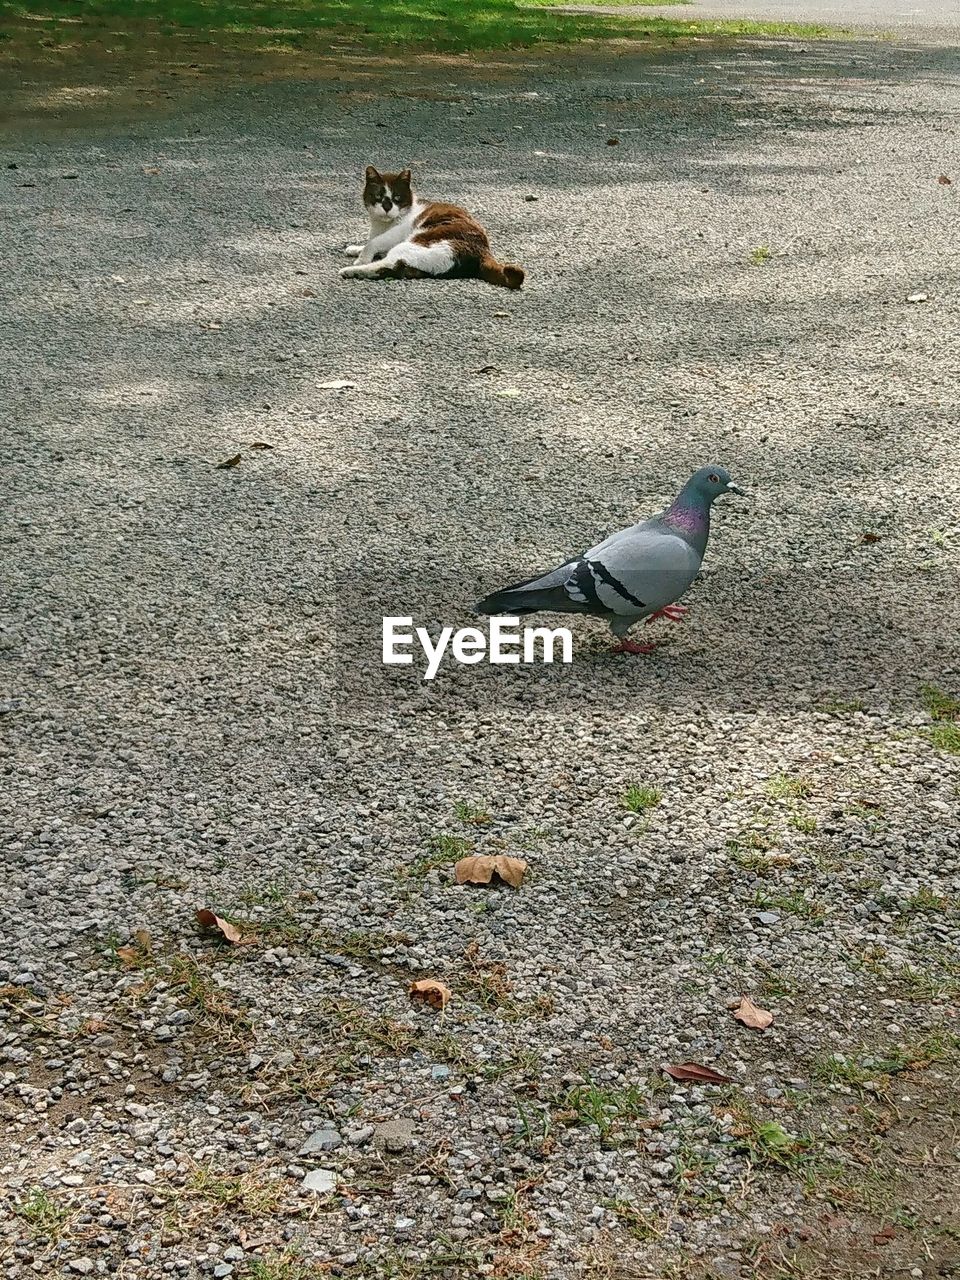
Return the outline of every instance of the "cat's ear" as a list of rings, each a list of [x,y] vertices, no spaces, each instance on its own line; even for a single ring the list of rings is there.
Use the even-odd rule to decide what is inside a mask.
[[[371,165],[367,165],[365,172],[365,177],[368,182],[378,181],[381,175],[375,167]]]
[[[411,178],[411,170],[407,168],[398,173],[397,178],[402,183],[410,184]]]

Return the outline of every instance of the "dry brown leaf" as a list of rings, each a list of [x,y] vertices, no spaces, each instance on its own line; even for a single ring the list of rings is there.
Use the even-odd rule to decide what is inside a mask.
[[[496,372],[500,372],[497,366],[492,364],[486,364],[473,371],[478,374],[484,374]]]
[[[248,446],[252,450],[271,450],[275,447],[269,443],[261,441],[255,441]]]
[[[861,536],[860,543],[869,544],[873,544],[881,540],[881,535],[871,531],[865,531]]]
[[[612,137],[607,139],[606,146],[614,146],[619,145],[620,138]]]
[[[299,292],[300,296],[307,298],[312,298],[317,296],[315,291],[313,289],[306,287],[308,288],[302,288]]]
[[[142,952],[149,953],[152,949],[152,939],[149,930],[142,928],[138,928],[133,932],[132,937],[133,941]]]
[[[237,454],[232,457],[216,465],[216,469],[226,469],[234,467],[240,464],[242,460],[242,454]]]
[[[478,855],[464,858],[457,862],[454,868],[456,883],[490,884],[495,876],[505,883],[518,889],[529,866],[524,859],[503,855],[490,856]]]
[[[137,948],[131,945],[128,945],[117,948],[115,954],[124,966],[132,966],[139,962],[141,955]]]
[[[662,1069],[664,1073],[676,1080],[706,1083],[732,1083],[732,1078],[703,1065],[693,1062],[685,1062],[677,1064],[665,1064]]]
[[[765,1029],[773,1023],[774,1019],[773,1014],[755,1004],[748,996],[741,996],[740,1005],[732,1012],[734,1017],[748,1027],[761,1030]]]
[[[443,1009],[452,997],[452,991],[444,984],[434,979],[424,979],[413,982],[408,989],[411,999],[422,1001],[435,1008]]]
[[[879,1232],[873,1236],[873,1240],[876,1245],[885,1245],[895,1239],[896,1234],[892,1225],[888,1224]]]
[[[938,183],[942,185],[952,185],[952,181],[946,174],[942,174],[938,176]]]
[[[160,174],[161,171],[159,167],[143,167],[143,174],[150,176],[154,176]]]
[[[240,929],[229,921],[218,916],[209,909],[196,909],[196,919],[202,927],[218,929],[225,939],[233,944],[239,944],[253,941],[253,939],[245,937]]]

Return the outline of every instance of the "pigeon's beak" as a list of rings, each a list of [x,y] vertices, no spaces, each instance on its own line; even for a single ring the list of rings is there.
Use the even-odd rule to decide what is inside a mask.
[[[742,497],[748,496],[744,490],[735,484],[729,482],[726,487],[726,491]]]

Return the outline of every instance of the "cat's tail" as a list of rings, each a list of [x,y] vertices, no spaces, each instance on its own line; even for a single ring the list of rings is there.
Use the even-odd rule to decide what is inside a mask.
[[[525,274],[522,268],[516,265],[499,263],[488,253],[481,261],[478,274],[480,278],[489,284],[516,290],[521,288],[525,278]]]

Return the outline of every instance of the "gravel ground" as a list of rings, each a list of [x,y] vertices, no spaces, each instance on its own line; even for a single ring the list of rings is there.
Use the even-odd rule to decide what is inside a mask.
[[[25,86],[58,119],[11,138],[3,171],[5,439],[2,822],[6,890],[0,910],[2,1274],[244,1278],[490,1276],[519,1280],[953,1274],[960,1268],[955,1017],[959,995],[958,708],[958,396],[960,310],[955,279],[960,68],[949,47],[780,43],[727,49],[341,66],[337,78],[192,86],[112,118],[110,85]],[[685,625],[658,624],[662,647],[645,659],[609,657],[602,627],[577,619],[573,667],[446,668],[428,685],[410,668],[380,668],[377,629],[384,608],[463,626],[476,596],[660,507],[696,464],[721,461],[754,497],[719,503],[707,562]],[[486,220],[499,253],[529,270],[521,295],[467,282],[340,283],[338,247],[359,234],[358,178],[365,163],[410,164],[427,193],[464,200]],[[450,864],[468,851],[523,856],[530,866],[521,889],[456,886]],[[689,1060],[724,1073],[731,1085],[672,1082],[660,1068]],[[410,1003],[409,982],[441,979],[454,993],[444,1012]],[[234,945],[196,923],[199,906],[230,916],[250,942]],[[730,1009],[746,993],[775,1016],[765,1032],[741,1025]]]

